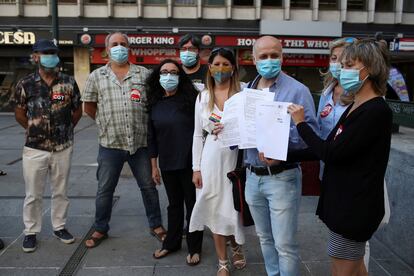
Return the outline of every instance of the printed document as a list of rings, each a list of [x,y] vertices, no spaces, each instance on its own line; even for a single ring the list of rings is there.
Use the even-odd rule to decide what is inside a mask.
[[[256,138],[257,148],[259,152],[263,152],[265,157],[278,160],[286,161],[288,148],[289,137],[291,117],[287,110],[288,106],[292,103],[282,102],[257,102],[256,113],[255,119],[257,131],[256,134]]]

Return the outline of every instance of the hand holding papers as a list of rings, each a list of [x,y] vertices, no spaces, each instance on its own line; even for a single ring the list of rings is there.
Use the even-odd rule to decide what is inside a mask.
[[[282,160],[286,159],[287,148],[290,126],[290,116],[287,112],[288,103],[273,102],[274,97],[274,93],[255,89],[245,89],[241,92],[236,94],[225,102],[221,122],[225,126],[218,136],[222,147],[237,146],[242,149],[251,148],[257,148],[265,153],[266,157]]]
[[[256,113],[256,136],[257,148],[260,152],[264,152],[264,157],[285,161],[287,156],[288,143],[289,137],[291,115],[287,113],[287,109],[290,103],[282,102],[263,102],[257,104]]]

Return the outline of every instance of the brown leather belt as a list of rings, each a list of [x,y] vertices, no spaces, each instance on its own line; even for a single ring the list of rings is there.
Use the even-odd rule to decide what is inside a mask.
[[[285,164],[281,163],[283,164],[267,167],[260,167],[248,166],[249,170],[257,175],[261,176],[266,175],[275,175],[280,173],[286,170],[297,168],[298,168],[298,164],[294,163],[289,164]]]

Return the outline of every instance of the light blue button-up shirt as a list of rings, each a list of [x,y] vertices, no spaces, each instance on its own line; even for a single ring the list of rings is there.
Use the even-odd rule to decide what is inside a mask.
[[[315,108],[313,99],[308,88],[303,84],[293,78],[282,72],[280,72],[276,80],[269,88],[269,92],[275,93],[274,97],[274,101],[289,102],[304,106],[305,114],[305,121],[311,126],[315,133],[319,134],[319,129],[315,114]],[[307,146],[299,135],[293,120],[291,120],[288,150],[306,148]],[[267,166],[258,159],[258,149],[247,149],[245,155],[245,163],[254,166]],[[257,87],[258,82],[261,78],[259,74],[253,81],[249,87],[253,88]]]
[[[320,129],[320,136],[322,139],[326,139],[332,130],[335,126],[345,110],[347,109],[348,105],[343,105],[339,103],[334,104],[333,97],[333,92],[336,82],[327,87],[325,91],[321,95],[318,109],[317,118]]]

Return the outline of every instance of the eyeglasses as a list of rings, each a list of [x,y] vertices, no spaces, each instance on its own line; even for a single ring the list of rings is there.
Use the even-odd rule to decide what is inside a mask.
[[[182,47],[181,46],[180,51],[188,51],[195,52],[199,49],[198,48],[194,46],[189,46],[191,47]]]
[[[179,72],[175,70],[167,71],[169,70],[162,70],[161,72],[160,70],[160,75],[165,76],[169,75],[167,74],[174,75],[179,75]]]
[[[216,54],[218,52],[222,51],[230,53],[233,55],[234,55],[233,49],[232,51],[231,49],[224,47],[218,47],[214,48],[211,52],[211,54]]]

